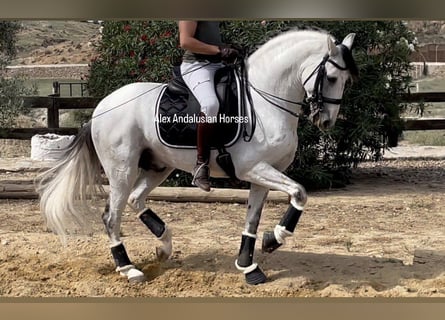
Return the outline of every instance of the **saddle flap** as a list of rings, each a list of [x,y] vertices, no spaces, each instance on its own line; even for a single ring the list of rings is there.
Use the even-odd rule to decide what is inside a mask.
[[[182,77],[181,72],[179,64],[178,66],[173,66],[172,71],[173,77],[171,81],[169,82],[167,87],[170,92],[179,95],[187,95],[189,94],[189,90]]]

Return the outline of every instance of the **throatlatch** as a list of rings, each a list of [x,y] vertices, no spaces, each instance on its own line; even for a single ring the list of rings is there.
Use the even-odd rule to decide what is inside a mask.
[[[141,220],[149,229],[157,238],[161,238],[164,233],[166,229],[165,224],[149,207],[139,214],[140,221]]]
[[[295,208],[291,204],[287,210],[280,222],[275,228],[273,232],[269,231],[265,232],[263,236],[262,247],[262,251],[270,253],[274,251],[281,246],[285,242],[285,238],[291,236],[294,232],[294,231],[303,211]]]

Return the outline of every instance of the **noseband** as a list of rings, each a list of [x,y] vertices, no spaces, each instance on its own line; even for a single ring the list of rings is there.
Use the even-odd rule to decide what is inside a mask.
[[[348,70],[347,66],[344,67],[337,64],[335,61],[331,60],[329,54],[326,54],[320,63],[313,71],[304,82],[303,86],[316,74],[313,93],[311,97],[306,97],[304,100],[305,105],[309,105],[310,108],[309,113],[309,118],[312,118],[324,110],[324,103],[328,103],[337,105],[341,105],[342,99],[336,99],[323,96],[322,92],[324,79],[326,74],[326,63],[329,62],[337,68],[343,71]]]

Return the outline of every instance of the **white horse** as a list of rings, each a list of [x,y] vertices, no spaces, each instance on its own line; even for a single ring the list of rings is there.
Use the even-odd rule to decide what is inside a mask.
[[[283,244],[286,238],[292,235],[307,200],[305,188],[282,173],[293,161],[297,148],[297,135],[298,117],[305,95],[311,108],[311,121],[324,131],[335,124],[346,81],[357,73],[357,68],[352,57],[351,50],[355,34],[349,34],[340,44],[325,32],[292,30],[281,34],[268,41],[250,56],[246,61],[252,107],[257,119],[256,129],[249,142],[240,139],[226,150],[231,153],[237,178],[251,183],[245,224],[236,267],[245,274],[247,284],[265,283],[266,277],[253,259],[255,243],[263,205],[270,189],[282,191],[290,196],[289,208],[273,231],[263,233],[262,250],[270,253]],[[156,83],[134,83],[120,88],[103,99],[96,108],[91,121],[81,129],[75,140],[67,151],[65,158],[39,177],[38,191],[41,199],[41,209],[48,226],[56,233],[64,236],[72,221],[86,225],[91,211],[90,201],[100,184],[101,166],[109,181],[111,191],[102,217],[110,240],[112,255],[116,264],[116,271],[131,281],[143,281],[144,275],[131,263],[120,237],[121,215],[127,203],[135,210],[141,220],[162,243],[156,250],[159,260],[167,259],[172,253],[172,236],[169,228],[152,210],[146,207],[146,198],[150,191],[163,182],[175,168],[188,172],[192,172],[196,159],[196,150],[171,148],[162,143],[158,138],[155,126],[155,105],[164,86]],[[217,152],[213,149],[209,165],[212,177],[223,177],[227,176],[214,160]]]

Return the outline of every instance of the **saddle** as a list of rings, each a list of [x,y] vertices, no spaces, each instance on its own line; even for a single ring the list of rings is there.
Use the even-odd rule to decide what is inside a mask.
[[[156,124],[158,136],[161,142],[166,145],[173,148],[196,148],[197,134],[197,123],[199,118],[200,106],[198,102],[185,83],[181,76],[179,66],[173,68],[173,78],[166,87],[159,98],[156,112]],[[217,148],[222,147],[228,147],[236,142],[240,134],[241,130],[240,126],[245,120],[241,115],[239,108],[238,97],[238,88],[236,75],[232,67],[224,67],[215,73],[215,90],[220,104],[220,108],[217,118],[217,133],[211,147]]]
[[[187,86],[182,78],[179,66],[173,68],[173,78],[164,88],[158,100],[156,108],[156,128],[159,140],[165,145],[172,148],[191,149],[196,148],[197,136],[197,123],[199,118],[200,108],[199,103]],[[247,122],[247,117],[243,115],[239,98],[239,80],[233,67],[227,66],[218,70],[215,75],[215,90],[220,104],[220,108],[217,117],[217,127],[214,139],[211,143],[212,149],[218,149],[219,153],[217,160],[218,164],[222,167],[231,178],[235,177],[233,165],[230,155],[225,149],[235,143],[241,135],[242,129],[242,125]]]

